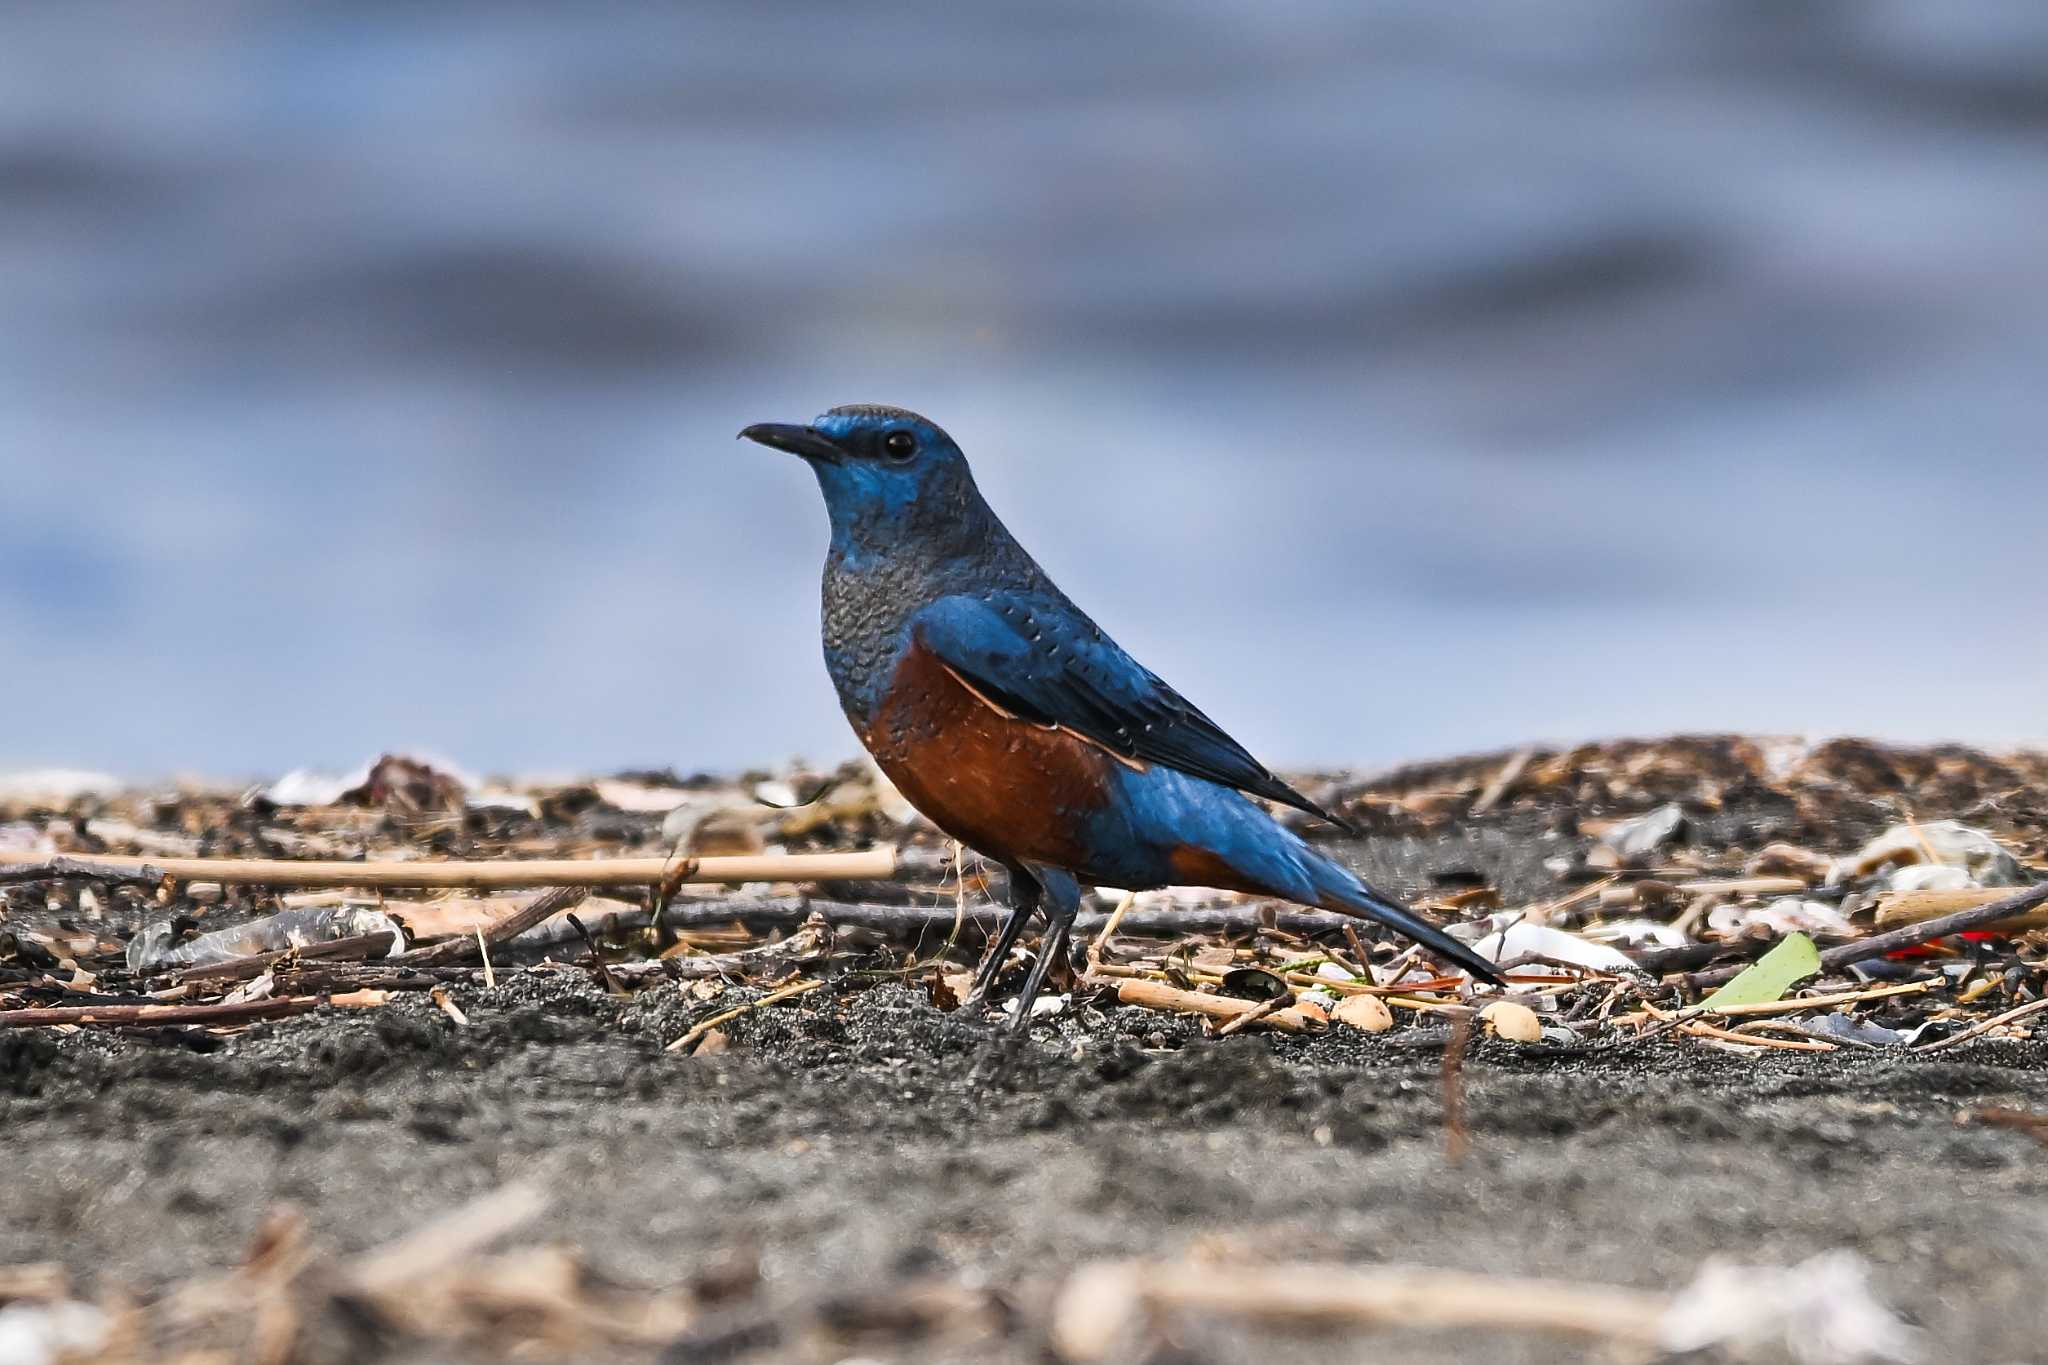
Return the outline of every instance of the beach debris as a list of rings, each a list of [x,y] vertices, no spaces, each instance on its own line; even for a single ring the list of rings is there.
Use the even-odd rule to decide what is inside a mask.
[[[1603,973],[1634,973],[1640,970],[1633,960],[1612,946],[1560,929],[1531,922],[1507,912],[1479,922],[1480,935],[1470,940],[1476,952],[1500,964],[1531,959]],[[1461,926],[1468,935],[1470,927]]]
[[[1839,908],[1823,901],[1799,897],[1783,897],[1758,905],[1720,904],[1711,909],[1705,917],[1705,927],[1721,938],[1731,940],[1760,936],[1779,937],[1795,934],[1853,939],[1860,932]]]
[[[381,933],[391,935],[390,954],[395,955],[405,949],[405,936],[399,923],[389,914],[367,903],[291,908],[258,920],[181,939],[178,920],[157,921],[137,930],[127,945],[125,959],[130,972],[154,971],[173,966],[204,966],[259,954]]]
[[[1703,1008],[1709,1010],[1779,1001],[1793,985],[1814,975],[1820,970],[1820,954],[1812,939],[1801,933],[1793,933],[1786,937],[1756,962],[1701,1002]]]
[[[1237,967],[1222,972],[1219,988],[1227,995],[1259,1001],[1292,996],[1290,986],[1276,974],[1261,967]]]
[[[387,753],[339,777],[301,768],[252,793],[250,799],[281,807],[315,807],[348,804],[387,809],[407,814],[460,814],[467,806],[469,793],[479,784],[447,761],[408,754]]]
[[[1705,1263],[1692,1283],[1678,1293],[1660,1317],[1659,1346],[1668,1351],[1689,1352],[1718,1347],[1745,1354],[1773,1348],[1785,1351],[1803,1365],[1862,1365],[1866,1362],[1916,1362],[1929,1358],[1924,1335],[1895,1316],[1870,1290],[1868,1265],[1852,1252],[1834,1249],[1792,1266],[1749,1266],[1718,1260]]]
[[[2011,894],[2007,887],[1949,890],[1897,891],[1881,895],[1875,899],[1875,922],[1880,928],[1919,923],[1960,911],[1998,902]],[[1987,924],[1984,929],[2004,932],[2048,927],[2048,908],[2038,908]]]
[[[942,1007],[962,998],[945,980],[968,973],[1004,917],[989,871],[910,818],[871,764],[818,772],[799,764],[734,780],[651,771],[484,787],[448,763],[396,752],[322,784],[299,772],[245,800],[241,788],[109,789],[84,783],[68,806],[0,802],[0,828],[15,856],[0,863],[0,1012],[14,1025],[234,1029],[335,998],[434,990],[473,1020],[479,1006],[464,991],[553,956],[627,994],[675,981],[722,1007],[728,987],[760,995],[834,980],[853,990],[910,967]],[[1482,859],[1439,870],[1422,906],[1502,966],[1515,999],[1560,1046],[1648,1031],[1751,1052],[1942,1044],[2005,1037],[2027,1026],[1986,1022],[2048,990],[2048,964],[1997,936],[2048,923],[2048,896],[2000,902],[1994,882],[2048,861],[2048,807],[2027,794],[2048,784],[2048,759],[1833,743],[1793,746],[1706,737],[1535,750],[1399,773],[1341,794],[1346,809],[1374,828],[1441,829],[1491,792],[1488,817],[1516,822],[1546,810],[1558,886],[1548,898],[1505,889]],[[1092,892],[1075,929],[1089,949],[1081,1002],[1104,999],[1205,1019],[1216,1031],[1435,1028],[1478,1005],[1470,981],[1353,919],[1222,891]],[[1825,943],[1813,1005],[1788,993],[1768,1030],[1734,1016],[1682,1017],[1687,1002],[1753,968],[1757,953],[1794,934]],[[531,921],[533,886],[604,887],[579,933],[560,916]],[[1887,1005],[1857,991],[1916,981],[1934,989]],[[1709,815],[1761,801],[1759,826]],[[1897,802],[1907,789],[1928,819],[1900,821]],[[838,935],[826,943],[805,922],[819,910]],[[754,853],[704,857],[720,838]],[[1613,867],[1588,867],[1586,850],[1608,849]],[[869,954],[877,971],[841,971]]]
[[[69,1300],[48,1303],[16,1302],[0,1306],[0,1361],[12,1365],[63,1365],[67,1362],[90,1358],[105,1347],[113,1331],[110,1316],[92,1305]]]
[[[1684,826],[1685,816],[1682,808],[1677,802],[1668,802],[1644,814],[1612,824],[1596,834],[1597,850],[1611,856],[1598,859],[1588,857],[1594,866],[1612,867],[1641,865],[1655,852],[1675,839]]]
[[[1230,1321],[1259,1327],[1263,1334],[1386,1330],[1455,1332],[1465,1341],[1476,1331],[1562,1338],[1628,1352],[1778,1349],[1805,1365],[1875,1365],[1926,1359],[1925,1335],[1902,1322],[1869,1290],[1867,1265],[1850,1252],[1832,1250],[1790,1267],[1746,1267],[1712,1260],[1676,1295],[1556,1280],[1527,1279],[1417,1266],[1117,1261],[1087,1264],[1070,1275],[1053,1303],[1049,1339],[1057,1356],[1072,1365],[1140,1359],[1169,1323],[1183,1343],[1202,1322]]]
[[[1911,868],[1914,874],[1888,883],[1893,890],[1953,890],[1961,885],[2004,887],[2022,885],[2028,880],[2017,858],[1988,833],[1953,820],[1897,824],[1846,857],[1836,860],[1828,879],[1832,884],[1885,872],[1895,877]],[[1950,879],[1930,878],[1929,873],[1943,868],[1959,874],[1966,880],[1956,885]]]

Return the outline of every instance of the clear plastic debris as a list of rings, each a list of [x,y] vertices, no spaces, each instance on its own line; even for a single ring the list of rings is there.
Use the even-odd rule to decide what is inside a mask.
[[[176,941],[177,925],[165,920],[142,928],[129,942],[126,956],[129,969],[137,972],[175,966],[203,966],[248,956],[382,932],[393,933],[392,955],[404,950],[403,929],[391,915],[370,904],[334,906],[310,906],[287,909],[269,917],[199,935],[189,940]]]

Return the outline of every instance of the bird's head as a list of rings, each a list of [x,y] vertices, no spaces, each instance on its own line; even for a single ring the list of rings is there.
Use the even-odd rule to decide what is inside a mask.
[[[879,405],[851,405],[833,408],[808,425],[761,423],[744,428],[739,437],[803,457],[813,470],[824,494],[837,543],[842,549],[883,550],[905,541],[960,534],[985,511],[960,448],[944,430],[915,412]]]

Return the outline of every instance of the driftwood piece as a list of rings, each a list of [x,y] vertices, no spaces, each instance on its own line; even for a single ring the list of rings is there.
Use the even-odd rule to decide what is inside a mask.
[[[1922,922],[2005,899],[2013,893],[2012,887],[1890,892],[1877,899],[1875,922],[1881,930]],[[2007,931],[2048,927],[2048,906],[2038,908],[2000,921],[1993,927]]]

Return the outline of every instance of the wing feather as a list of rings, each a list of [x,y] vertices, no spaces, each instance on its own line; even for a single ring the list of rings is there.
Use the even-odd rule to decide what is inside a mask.
[[[1009,716],[1072,732],[1132,765],[1157,764],[1299,809],[1339,825],[1343,823],[1273,774],[1193,704],[1133,659],[1070,602],[1011,591],[982,597],[959,595],[945,597],[918,612],[911,623],[917,639],[985,703]]]

